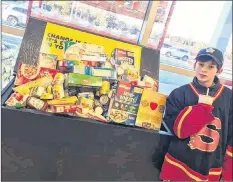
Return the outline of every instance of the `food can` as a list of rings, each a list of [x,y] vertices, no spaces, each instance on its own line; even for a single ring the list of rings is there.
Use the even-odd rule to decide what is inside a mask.
[[[103,80],[102,85],[100,89],[100,95],[108,94],[110,91],[110,82],[108,81],[104,81]]]
[[[65,94],[63,86],[64,85],[56,84],[53,86],[53,89],[54,99],[59,99],[64,98]]]
[[[33,97],[29,96],[30,97],[27,97],[26,101],[26,105],[30,107],[30,108],[34,108],[35,109],[44,111],[46,110],[48,105],[47,104],[47,103],[41,100],[36,98],[37,97]]]
[[[110,99],[109,99],[108,95],[101,95],[100,98],[100,103],[103,105],[107,105],[108,104]]]

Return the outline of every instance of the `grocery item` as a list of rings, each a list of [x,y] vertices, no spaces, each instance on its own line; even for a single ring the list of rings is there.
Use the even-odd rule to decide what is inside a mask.
[[[30,90],[30,96],[33,96],[38,98],[42,96],[42,94],[46,93],[46,88],[39,86],[37,87],[35,87]]]
[[[48,106],[46,102],[39,99],[38,98],[29,96],[26,100],[26,105],[30,107],[31,108],[33,108],[39,110],[44,111],[46,110]]]
[[[72,105],[76,103],[78,99],[76,96],[70,96],[72,97],[68,97],[60,99],[56,99],[47,101],[48,105]]]
[[[7,106],[15,107],[16,104],[20,102],[21,103],[23,103],[23,95],[22,95],[18,93],[14,92],[15,93],[12,93],[10,97],[9,97],[5,103]]]
[[[161,126],[163,115],[165,107],[166,101],[167,96],[150,89],[144,89],[143,93],[142,94],[141,100],[139,108],[135,125],[141,127],[154,130],[159,130]]]
[[[57,56],[52,54],[40,53],[39,57],[38,66],[41,67],[47,68],[56,69],[57,61]]]
[[[116,69],[110,68],[92,68],[91,70],[91,74],[92,76],[96,76],[103,77],[105,79],[117,79],[117,74]]]
[[[91,67],[83,65],[74,65],[73,68],[73,73],[83,74],[87,75],[91,75]]]
[[[107,105],[108,104],[110,100],[108,96],[109,95],[101,95],[100,98],[100,100],[99,100],[102,105]]]
[[[77,96],[79,97],[83,97],[88,99],[92,99],[93,101],[94,97],[94,93],[92,92],[81,92],[83,93],[78,93]]]
[[[41,67],[25,64],[19,64],[18,71],[15,79],[15,83],[14,83],[16,86],[24,84],[29,82],[32,81],[36,80],[42,77],[50,75],[51,75],[53,79],[54,77],[59,71],[59,70],[47,68]]]
[[[156,91],[158,91],[158,89],[159,85],[158,80],[154,79],[155,78],[150,77],[147,75],[144,76],[142,81],[146,83],[150,83],[152,85],[152,89]]]
[[[102,82],[102,85],[99,91],[100,95],[108,94],[110,91],[110,82],[105,80]]]
[[[134,65],[135,63],[134,52],[129,51],[117,48],[112,52],[112,57],[114,61],[115,66],[116,65],[120,65],[124,63],[128,64],[129,65]]]
[[[85,75],[73,73],[69,73],[66,75],[66,79],[65,83],[66,87],[69,86],[67,87],[78,86],[83,86],[100,87],[102,84],[102,79],[101,77],[97,77],[93,76]]]
[[[51,106],[50,107],[51,111],[54,113],[72,113],[77,112],[77,109],[80,113],[82,111],[82,107],[78,105],[53,105]]]
[[[57,73],[54,77],[53,84],[60,84],[60,85],[64,83],[65,78],[64,74],[61,73]]]
[[[112,122],[128,125],[134,126],[135,124],[136,119],[139,105],[140,102],[143,89],[139,87],[133,86],[128,82],[120,81],[115,95],[112,99],[110,103],[109,108],[107,115]]]
[[[54,99],[61,99],[65,97],[65,93],[64,90],[63,85],[59,84],[55,84],[54,86],[53,84],[53,93]]]
[[[93,99],[89,99],[84,97],[79,97],[77,103],[77,104],[82,106],[84,108],[90,108],[88,109],[92,110],[94,106],[94,100]]]
[[[68,60],[78,60],[76,61],[82,60],[82,56],[85,60],[90,60],[90,57],[87,59],[85,59],[85,56],[93,56],[97,56],[101,54],[104,54],[104,48],[105,47],[92,44],[84,43],[79,43],[70,41],[66,41],[65,43],[64,52],[64,58]],[[98,60],[101,58],[97,58]]]
[[[53,94],[47,93],[43,93],[40,97],[41,100],[50,100],[54,99],[54,98]]]
[[[45,76],[37,79],[38,80],[31,81],[22,85],[20,85],[16,87],[13,88],[14,91],[20,93],[21,95],[25,95],[30,94],[30,90],[31,88],[40,86],[46,88],[50,85],[52,84],[53,79],[51,75],[47,75],[49,76]]]

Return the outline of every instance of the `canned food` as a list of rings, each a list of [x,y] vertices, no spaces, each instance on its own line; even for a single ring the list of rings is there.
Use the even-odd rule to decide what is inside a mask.
[[[29,96],[26,101],[26,105],[27,105],[32,108],[39,110],[46,110],[48,105],[47,104],[47,103],[41,100],[36,98],[37,97],[33,97]]]
[[[102,95],[100,98],[100,103],[103,105],[107,105],[108,104],[110,99],[109,99],[108,95]]]
[[[57,84],[56,83],[53,87],[54,100],[55,99],[59,99],[64,98],[65,95],[63,85]]]

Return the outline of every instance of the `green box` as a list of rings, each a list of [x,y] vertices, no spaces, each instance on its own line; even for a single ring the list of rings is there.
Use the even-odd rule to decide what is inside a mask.
[[[79,87],[82,86],[97,87],[101,87],[102,85],[102,77],[98,77],[94,76],[86,75],[74,73],[68,73],[66,76],[66,78],[65,85],[69,87],[70,86],[74,86],[72,87],[79,86]]]

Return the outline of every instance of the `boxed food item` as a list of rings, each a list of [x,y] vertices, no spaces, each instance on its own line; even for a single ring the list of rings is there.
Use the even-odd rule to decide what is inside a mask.
[[[56,69],[57,63],[57,56],[52,54],[40,53],[39,57],[38,66],[41,67],[53,69]]]
[[[107,55],[105,54],[85,54],[80,56],[81,61],[85,61],[96,62],[106,62],[107,60]]]
[[[51,75],[54,79],[54,77],[59,71],[59,70],[47,68],[41,67],[25,64],[20,64],[18,68],[18,70],[15,81],[14,85],[21,85],[31,81],[33,81],[37,79],[47,75]]]
[[[91,61],[95,60],[96,61],[100,61],[100,54],[104,54],[104,48],[105,47],[92,44],[84,43],[80,43],[68,41],[65,42],[64,51],[64,58],[68,60],[75,60],[79,61],[83,59]],[[86,56],[91,56],[89,57],[84,57]],[[96,56],[98,57],[95,57]]]
[[[103,77],[105,79],[117,79],[117,74],[115,69],[111,68],[92,68],[91,70],[91,74],[92,76],[96,76]]]
[[[65,83],[66,87],[79,86],[85,86],[96,87],[100,87],[102,84],[102,78],[100,77],[85,75],[73,73],[68,73],[66,76],[66,78]]]
[[[112,52],[112,59],[113,57],[112,62],[113,60],[115,65],[120,65],[124,63],[131,65],[133,65],[134,67],[135,63],[134,52],[129,51],[117,48]]]
[[[136,119],[139,105],[140,102],[143,89],[139,87],[133,86],[128,82],[120,81],[114,98],[111,100],[107,116],[108,116],[110,121],[117,123],[134,126],[135,124]]]
[[[163,117],[166,101],[167,96],[150,89],[144,89],[143,93],[142,94],[141,100],[139,108],[135,125],[141,127],[154,130],[158,130],[160,129]]]
[[[150,77],[147,75],[144,76],[142,81],[148,83],[150,83],[152,85],[152,89],[156,91],[158,91],[158,89],[159,85],[158,80],[154,79],[155,78]]]
[[[72,105],[76,104],[76,103],[78,100],[79,99],[75,96],[72,96],[68,97],[60,99],[56,99],[47,101],[48,105]]]
[[[7,106],[15,107],[17,103],[19,103],[23,104],[23,98],[24,96],[18,93],[14,93],[16,92],[12,93],[10,97],[9,97],[5,103]]]
[[[80,112],[82,111],[82,107],[78,105],[54,105],[50,106],[51,111],[54,113],[74,113],[78,111]]]

